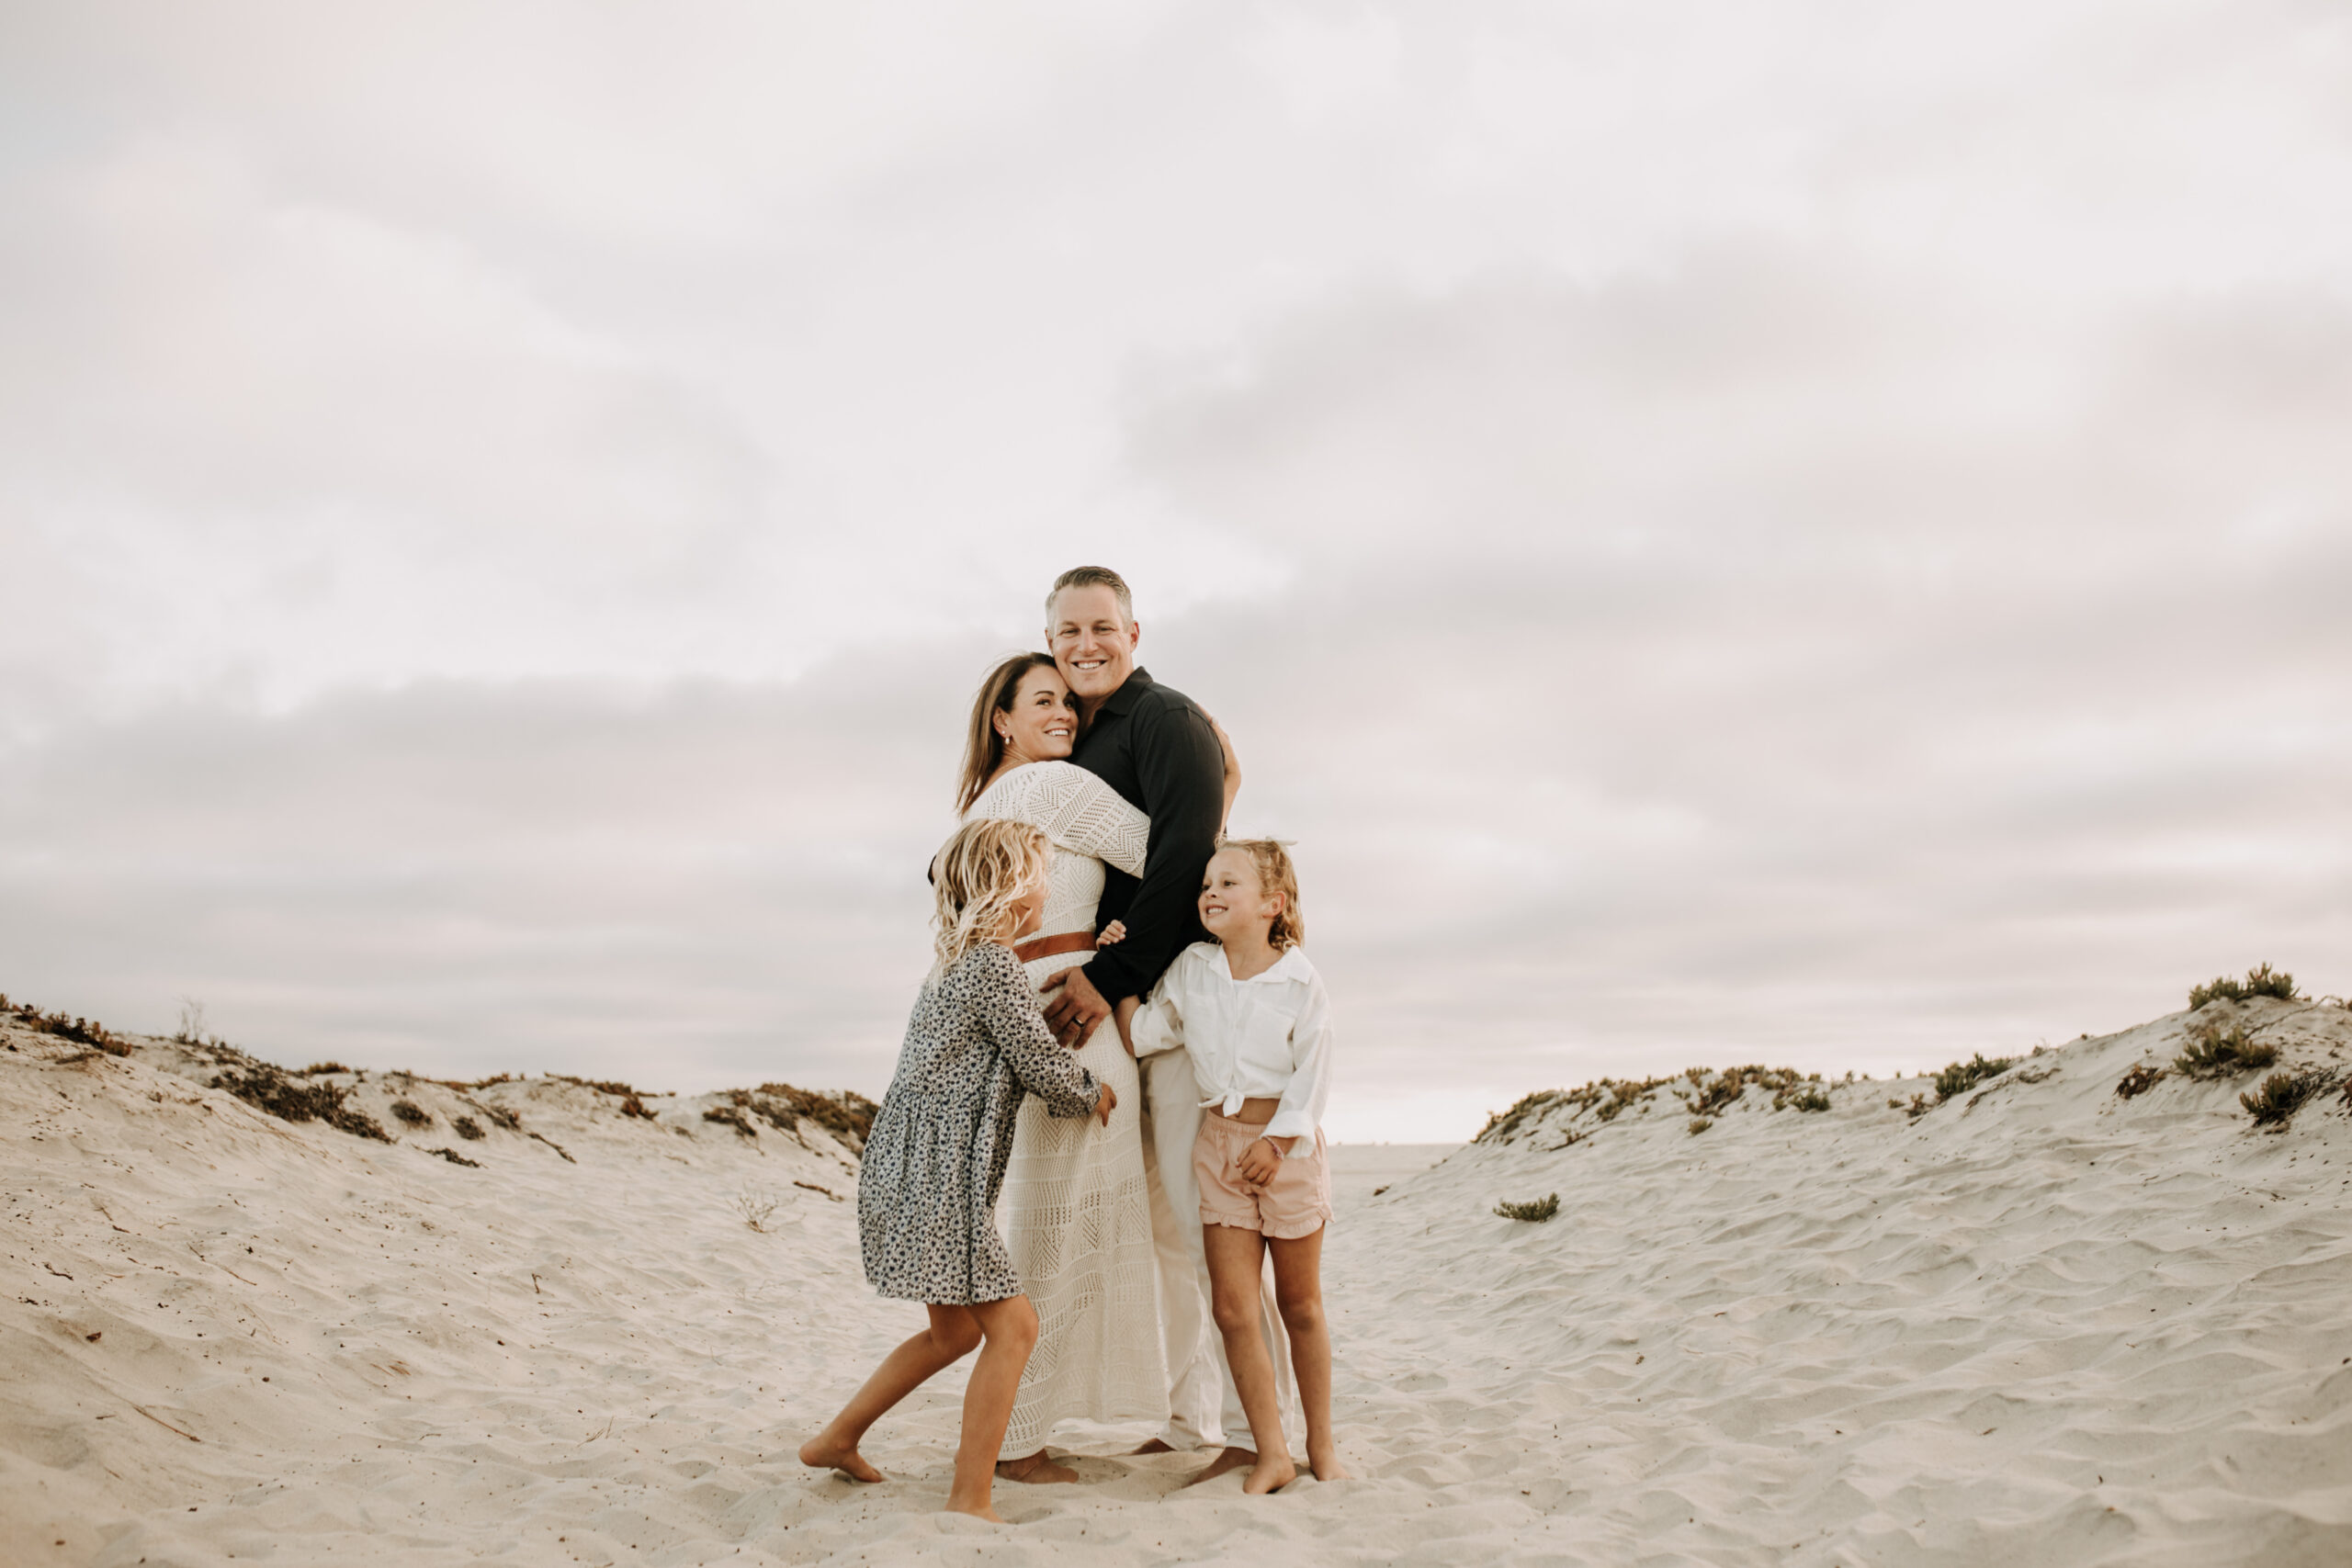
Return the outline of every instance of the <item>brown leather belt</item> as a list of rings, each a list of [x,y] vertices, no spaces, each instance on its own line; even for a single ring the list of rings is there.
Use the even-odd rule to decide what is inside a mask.
[[[1037,938],[1016,945],[1012,950],[1016,958],[1025,964],[1043,957],[1092,951],[1096,945],[1094,933],[1081,931]]]

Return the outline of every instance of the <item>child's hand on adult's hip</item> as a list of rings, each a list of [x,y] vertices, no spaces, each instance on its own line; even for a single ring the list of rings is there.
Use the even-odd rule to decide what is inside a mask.
[[[1099,1085],[1099,1095],[1095,1112],[1101,1123],[1106,1128],[1116,1102],[1115,1091],[1107,1082]]]
[[[1244,1179],[1261,1187],[1270,1184],[1279,1170],[1283,1156],[1266,1138],[1261,1138],[1251,1142],[1238,1158],[1237,1165],[1238,1173]]]

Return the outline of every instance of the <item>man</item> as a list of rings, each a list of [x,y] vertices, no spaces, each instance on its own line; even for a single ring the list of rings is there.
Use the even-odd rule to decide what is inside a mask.
[[[1196,902],[1225,812],[1223,749],[1212,720],[1189,698],[1153,681],[1134,660],[1140,637],[1127,584],[1109,568],[1079,567],[1059,576],[1047,598],[1047,647],[1080,705],[1083,732],[1070,760],[1101,778],[1150,819],[1149,848],[1140,878],[1108,868],[1097,926],[1123,920],[1125,939],[1047,984],[1046,1022],[1066,1044],[1077,1044],[1114,1014],[1123,1038],[1134,1011],[1179,953],[1205,937]],[[1160,1452],[1222,1442],[1224,1450],[1195,1481],[1256,1463],[1244,1417],[1209,1311],[1204,1250],[1192,1158],[1202,1111],[1189,1056],[1182,1049],[1157,1054],[1141,1063],[1145,1091],[1143,1123],[1170,1392],[1170,1428],[1138,1452]],[[1285,1427],[1293,1425],[1288,1348],[1269,1282],[1261,1293],[1263,1325],[1275,1363]]]

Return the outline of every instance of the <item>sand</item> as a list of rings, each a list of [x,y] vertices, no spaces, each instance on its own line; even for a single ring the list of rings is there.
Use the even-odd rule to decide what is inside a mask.
[[[1466,1149],[1342,1148],[1329,1267],[1342,1441],[1363,1478],[1245,1500],[1235,1478],[1180,1492],[1193,1456],[1118,1459],[1136,1429],[1069,1432],[1084,1485],[999,1488],[1003,1529],[943,1515],[960,1379],[923,1393],[868,1442],[891,1482],[869,1488],[798,1467],[792,1451],[920,1314],[865,1291],[854,1246],[852,1150],[811,1124],[747,1135],[701,1117],[721,1100],[645,1099],[652,1120],[622,1114],[618,1097],[545,1078],[460,1094],[423,1081],[337,1076],[397,1144],[277,1121],[200,1083],[210,1065],[161,1041],[117,1059],[12,1025],[0,1055],[0,1544],[14,1563],[1316,1563],[2341,1564],[2352,1561],[2352,1115],[2332,1097],[2275,1135],[2253,1130],[2233,1083],[2167,1081],[2128,1101],[2113,1091],[2127,1066],[2171,1058],[2188,1021],[2181,1016],[2045,1053],[1916,1120],[1887,1106],[1927,1084],[1834,1086],[1827,1112],[1774,1111],[1753,1087],[1701,1134],[1666,1087],[1607,1122],[1565,1100]],[[2352,1012],[2264,1001],[2225,1009],[2295,1062],[2352,1066]],[[1558,1193],[1558,1216],[1535,1224],[1495,1217],[1494,1202]],[[457,1138],[453,1117],[514,1112],[525,1130]],[[742,1196],[776,1205],[755,1233],[734,1208]],[[394,1097],[434,1117],[422,1130],[391,1120]]]

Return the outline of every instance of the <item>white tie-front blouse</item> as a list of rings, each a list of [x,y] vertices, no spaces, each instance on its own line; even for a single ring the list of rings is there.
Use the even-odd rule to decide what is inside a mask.
[[[1327,990],[1300,947],[1291,946],[1267,971],[1245,980],[1234,979],[1222,947],[1204,941],[1180,953],[1130,1022],[1131,1034],[1137,1057],[1180,1047],[1188,1049],[1203,1104],[1234,1115],[1248,1098],[1279,1098],[1280,1105],[1263,1131],[1268,1137],[1296,1137],[1291,1155],[1311,1155],[1329,1091],[1331,1068],[1331,1013]]]

